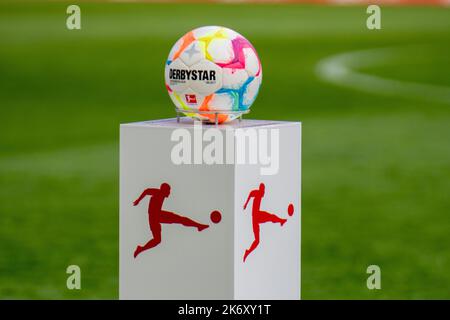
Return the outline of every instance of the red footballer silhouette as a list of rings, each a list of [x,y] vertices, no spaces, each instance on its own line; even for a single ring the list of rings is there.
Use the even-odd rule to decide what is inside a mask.
[[[265,192],[265,187],[264,183],[259,184],[259,188],[251,191],[244,206],[244,210],[245,210],[251,198],[253,198],[252,215],[252,222],[254,237],[255,238],[249,249],[246,250],[243,259],[244,263],[249,255],[259,245],[260,239],[260,224],[268,222],[276,223],[280,223],[282,227],[287,220],[279,217],[271,213],[260,210],[261,201],[264,196]]]
[[[188,218],[169,211],[162,210],[163,201],[170,195],[170,185],[166,183],[162,183],[159,188],[149,188],[144,190],[138,199],[137,199],[132,203],[136,207],[145,196],[150,196],[148,209],[149,225],[153,238],[150,240],[143,246],[138,245],[133,253],[135,258],[142,252],[158,245],[161,241],[161,223],[172,224],[174,223],[189,227],[195,227],[199,232],[209,227],[209,225],[201,224]]]

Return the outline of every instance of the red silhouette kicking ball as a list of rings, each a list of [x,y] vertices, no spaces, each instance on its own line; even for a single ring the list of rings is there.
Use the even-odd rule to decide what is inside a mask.
[[[293,215],[294,211],[294,207],[292,203],[290,204],[289,205],[287,211],[288,211],[288,215],[291,216]]]
[[[210,218],[212,222],[216,224],[220,222],[222,218],[221,213],[219,211],[215,210],[216,211],[211,212]]]

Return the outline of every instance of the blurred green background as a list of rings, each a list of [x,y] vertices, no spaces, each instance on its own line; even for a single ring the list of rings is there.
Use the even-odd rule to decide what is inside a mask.
[[[110,3],[81,3],[82,30],[66,30],[67,2],[32,3],[0,1],[0,298],[118,298],[118,145],[119,123],[174,116],[173,106],[165,90],[163,77],[164,63],[171,46],[186,31],[202,25],[225,25],[245,35],[257,49],[263,64],[264,78],[260,94],[252,108],[251,118],[282,120],[299,120],[303,122],[302,266],[302,298],[307,299],[387,299],[450,298],[450,147],[450,99],[419,98],[402,92],[395,95],[362,91],[329,83],[318,77],[316,70],[319,61],[339,53],[388,47],[401,48],[402,56],[359,70],[364,73],[386,78],[440,86],[444,95],[450,91],[450,10],[442,7],[382,7],[382,30],[372,32],[366,28],[366,6],[265,5]],[[82,271],[82,291],[69,291],[66,287],[66,266],[78,264]],[[372,264],[380,265],[382,273],[382,289],[370,291],[366,286],[366,267]]]

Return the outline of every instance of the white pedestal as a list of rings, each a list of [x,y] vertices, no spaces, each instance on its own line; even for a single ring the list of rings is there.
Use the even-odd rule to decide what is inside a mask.
[[[192,120],[183,117],[180,123],[173,119],[122,124],[120,135],[120,299],[300,299],[300,232],[301,142],[301,123],[295,122],[245,120],[226,125],[194,127]],[[150,248],[133,257],[137,247],[148,244]],[[193,164],[178,164],[181,155]],[[143,198],[135,207],[132,203],[142,194]],[[245,211],[244,205],[251,191],[252,196]],[[254,249],[243,259],[246,252],[253,244]],[[240,150],[246,150],[245,160]],[[209,164],[214,159],[220,163]],[[259,229],[259,244],[256,240]],[[213,145],[218,149],[212,153]],[[179,150],[184,145],[184,153]],[[261,185],[265,186],[264,194]]]

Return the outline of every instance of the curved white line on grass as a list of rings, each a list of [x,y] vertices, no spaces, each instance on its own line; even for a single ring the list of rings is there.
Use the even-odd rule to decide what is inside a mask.
[[[358,71],[359,68],[372,67],[385,64],[388,61],[394,59],[403,59],[406,53],[400,48],[379,48],[367,50],[348,52],[331,56],[319,61],[316,67],[316,72],[319,77],[324,80],[337,85],[351,88],[371,93],[401,96],[412,98],[418,98],[450,104],[450,87],[436,85],[417,83],[385,78],[368,74]],[[413,54],[412,48],[408,48],[408,54]]]

